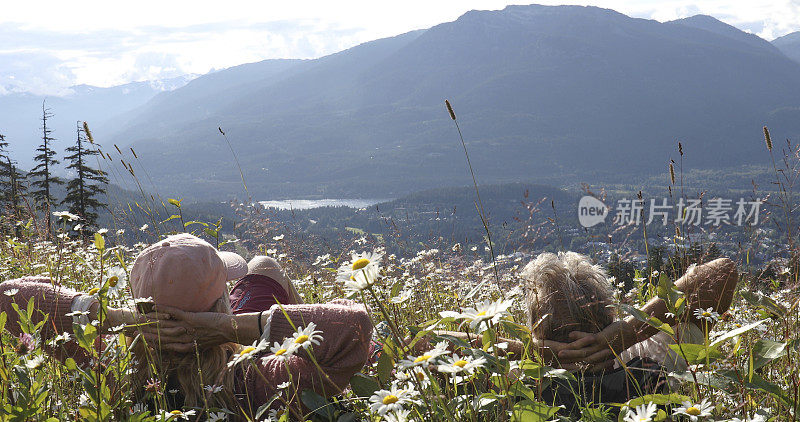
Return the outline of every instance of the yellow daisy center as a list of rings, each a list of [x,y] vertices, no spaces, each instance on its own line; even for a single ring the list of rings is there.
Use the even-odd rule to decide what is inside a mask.
[[[478,313],[477,312],[477,316],[484,316],[486,315],[486,311],[482,311]]]
[[[418,363],[429,360],[432,356],[430,355],[422,355],[414,360],[414,363]]]
[[[467,361],[462,359],[462,360],[457,361],[452,365],[459,367],[459,368],[463,368],[468,362]]]
[[[255,350],[255,347],[249,346],[248,346],[241,351],[240,355],[244,355],[249,353]]]
[[[701,412],[697,407],[693,406],[690,407],[686,409],[686,411],[687,414],[693,416],[698,416],[702,413]]]
[[[385,397],[384,397],[382,401],[384,405],[388,405],[393,404],[399,401],[398,397],[394,395],[390,394]]]
[[[289,350],[283,348],[274,353],[275,356],[280,356],[284,354]]]
[[[297,337],[294,342],[296,344],[301,344],[309,340],[309,336],[305,335],[300,335],[302,336]]]
[[[174,410],[170,412],[173,415],[182,415],[183,413],[182,411],[178,410]]]
[[[353,270],[358,270],[363,268],[367,266],[370,262],[369,260],[365,258],[361,258],[353,262],[352,267]]]
[[[117,276],[113,276],[109,278],[108,283],[110,287],[115,287],[117,284],[119,279]]]
[[[702,314],[702,316],[706,317],[710,317],[711,315],[712,314],[707,311],[704,311]]]
[[[96,287],[89,290],[88,294],[91,295],[93,295],[99,292],[99,288]]]

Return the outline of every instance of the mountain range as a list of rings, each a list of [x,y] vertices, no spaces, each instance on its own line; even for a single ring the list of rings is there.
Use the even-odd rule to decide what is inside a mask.
[[[800,62],[800,30],[775,39],[771,42],[788,57],[796,61]]]
[[[34,150],[41,142],[42,110],[43,103],[53,116],[48,123],[48,127],[53,130],[53,135],[56,139],[54,145],[59,154],[66,148],[74,143],[76,136],[76,121],[87,121],[93,133],[102,139],[115,131],[115,127],[110,124],[115,116],[123,116],[146,103],[158,93],[173,90],[183,86],[198,75],[186,75],[179,77],[161,80],[136,82],[110,87],[99,87],[87,85],[78,85],[70,87],[64,96],[44,96],[9,89],[7,95],[0,95],[0,131],[10,143],[12,155],[22,168],[26,169],[32,167]]]
[[[665,171],[669,160],[678,158],[678,142],[682,143],[686,167],[735,171],[745,165],[768,163],[769,156],[763,144],[762,126],[769,126],[776,140],[800,136],[800,62],[796,61],[797,36],[786,36],[771,43],[705,15],[667,22],[633,18],[594,6],[510,6],[498,11],[470,11],[452,22],[364,44],[315,60],[268,60],[204,75],[173,91],[159,93],[144,104],[108,121],[112,130],[98,142],[133,147],[152,181],[163,193],[198,199],[222,199],[245,196],[242,177],[254,199],[307,196],[322,197],[395,197],[423,189],[472,183],[459,133],[444,106],[445,98],[453,104],[471,164],[480,183],[528,182],[554,184],[632,181]]]

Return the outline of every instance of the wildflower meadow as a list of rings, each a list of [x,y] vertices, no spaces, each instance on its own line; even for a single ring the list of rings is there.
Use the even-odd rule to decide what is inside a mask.
[[[783,251],[762,268],[749,263],[750,245],[731,257],[738,265],[739,282],[731,309],[722,314],[713,308],[690,311],[673,281],[694,261],[672,261],[670,271],[648,270],[647,265],[634,268],[631,286],[610,277],[618,318],[631,315],[677,341],[670,348],[688,363],[687,369],[664,374],[666,383],[656,395],[646,390],[628,402],[599,401],[579,388],[571,391],[577,409],[568,409],[545,392],[554,385],[579,386],[585,370],[567,371],[539,352],[526,321],[524,299],[528,291],[518,272],[538,252],[510,253],[494,250],[488,223],[483,245],[464,245],[454,240],[448,248],[432,248],[420,243],[414,253],[401,256],[386,250],[381,237],[358,233],[342,239],[338,249],[309,255],[307,238],[284,225],[273,223],[258,204],[237,204],[242,217],[234,232],[226,232],[221,222],[184,221],[181,200],[168,199],[159,204],[171,216],[146,211],[143,225],[119,222],[86,235],[77,216],[65,211],[52,212],[54,235],[43,233],[36,214],[25,220],[6,219],[0,246],[0,276],[5,280],[28,276],[47,276],[53,283],[90,294],[100,301],[99,319],[73,324],[73,330],[46,339],[40,334],[48,319],[34,324],[35,304],[15,306],[22,335],[9,334],[6,314],[0,314],[1,421],[39,420],[218,421],[236,419],[235,410],[206,405],[173,409],[168,398],[179,392],[157,377],[147,381],[145,401],[134,402],[129,390],[138,363],[132,352],[141,336],[124,332],[127,327],[105,327],[103,320],[107,308],[143,309],[133,299],[127,283],[134,257],[149,244],[168,234],[184,231],[204,237],[217,247],[247,256],[266,254],[279,259],[306,303],[319,303],[346,297],[368,305],[374,327],[372,357],[341,394],[328,400],[310,391],[294,391],[291,381],[277,386],[278,393],[256,412],[254,420],[373,421],[568,421],[795,421],[800,401],[798,294],[798,261],[793,238],[787,237]],[[295,333],[281,342],[245,344],[227,363],[228,369],[257,364],[267,354],[282,359],[319,345],[338,334],[298,321]],[[704,328],[700,344],[679,343],[674,328],[638,310],[639,306],[658,296],[677,319],[696,320]],[[788,172],[776,172],[778,191],[771,216],[789,230],[795,209]],[[60,353],[68,345],[82,349],[91,359],[84,365]],[[208,398],[225,392],[211,382],[200,386]],[[800,156],[789,144],[782,160],[788,164]],[[300,400],[305,413],[287,411],[288,400]],[[675,168],[670,164],[670,193],[676,184]],[[551,232],[560,237],[558,221],[550,220]],[[488,220],[478,199],[475,206],[483,221]],[[635,236],[647,236],[646,228],[632,228]],[[559,250],[558,243],[552,241],[548,250]],[[677,226],[676,239],[684,235]],[[774,148],[767,136],[769,153]]]

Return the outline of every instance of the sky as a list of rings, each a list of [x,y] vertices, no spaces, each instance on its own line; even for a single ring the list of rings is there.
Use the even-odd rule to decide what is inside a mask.
[[[174,0],[123,2],[103,0],[15,1],[4,0],[0,17],[0,95],[20,91],[43,95],[68,95],[70,86],[81,84],[107,87],[137,81],[166,79],[189,74],[199,74],[240,64],[274,58],[315,58],[342,50],[370,40],[387,37],[453,20],[471,9],[498,10],[509,4],[531,3],[494,0],[412,0],[394,1],[330,0],[316,1]],[[768,40],[800,30],[800,0],[685,0],[637,0],[543,1],[538,4],[567,4],[590,5],[613,9],[630,16],[665,21],[705,13]]]

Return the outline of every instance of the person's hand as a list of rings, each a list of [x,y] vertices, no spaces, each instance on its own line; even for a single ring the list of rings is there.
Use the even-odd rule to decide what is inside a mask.
[[[598,333],[588,333],[576,331],[569,334],[574,341],[558,351],[557,357],[563,368],[568,369],[584,369],[589,372],[595,372],[612,367],[615,359],[627,346],[636,337],[630,324],[625,321],[618,321],[611,324]]]
[[[155,347],[165,351],[184,353],[192,351],[197,347],[203,348],[237,340],[232,338],[234,330],[231,324],[231,315],[213,312],[187,312],[176,308],[164,306],[158,306],[155,319],[151,319],[150,323],[141,325],[138,329],[151,347]]]
[[[557,367],[562,367],[566,365],[572,364],[581,360],[579,357],[562,357],[560,352],[574,349],[579,350],[587,346],[591,343],[591,339],[579,339],[571,343],[565,343],[549,340],[539,340],[534,338],[532,343],[533,347],[545,363]]]

